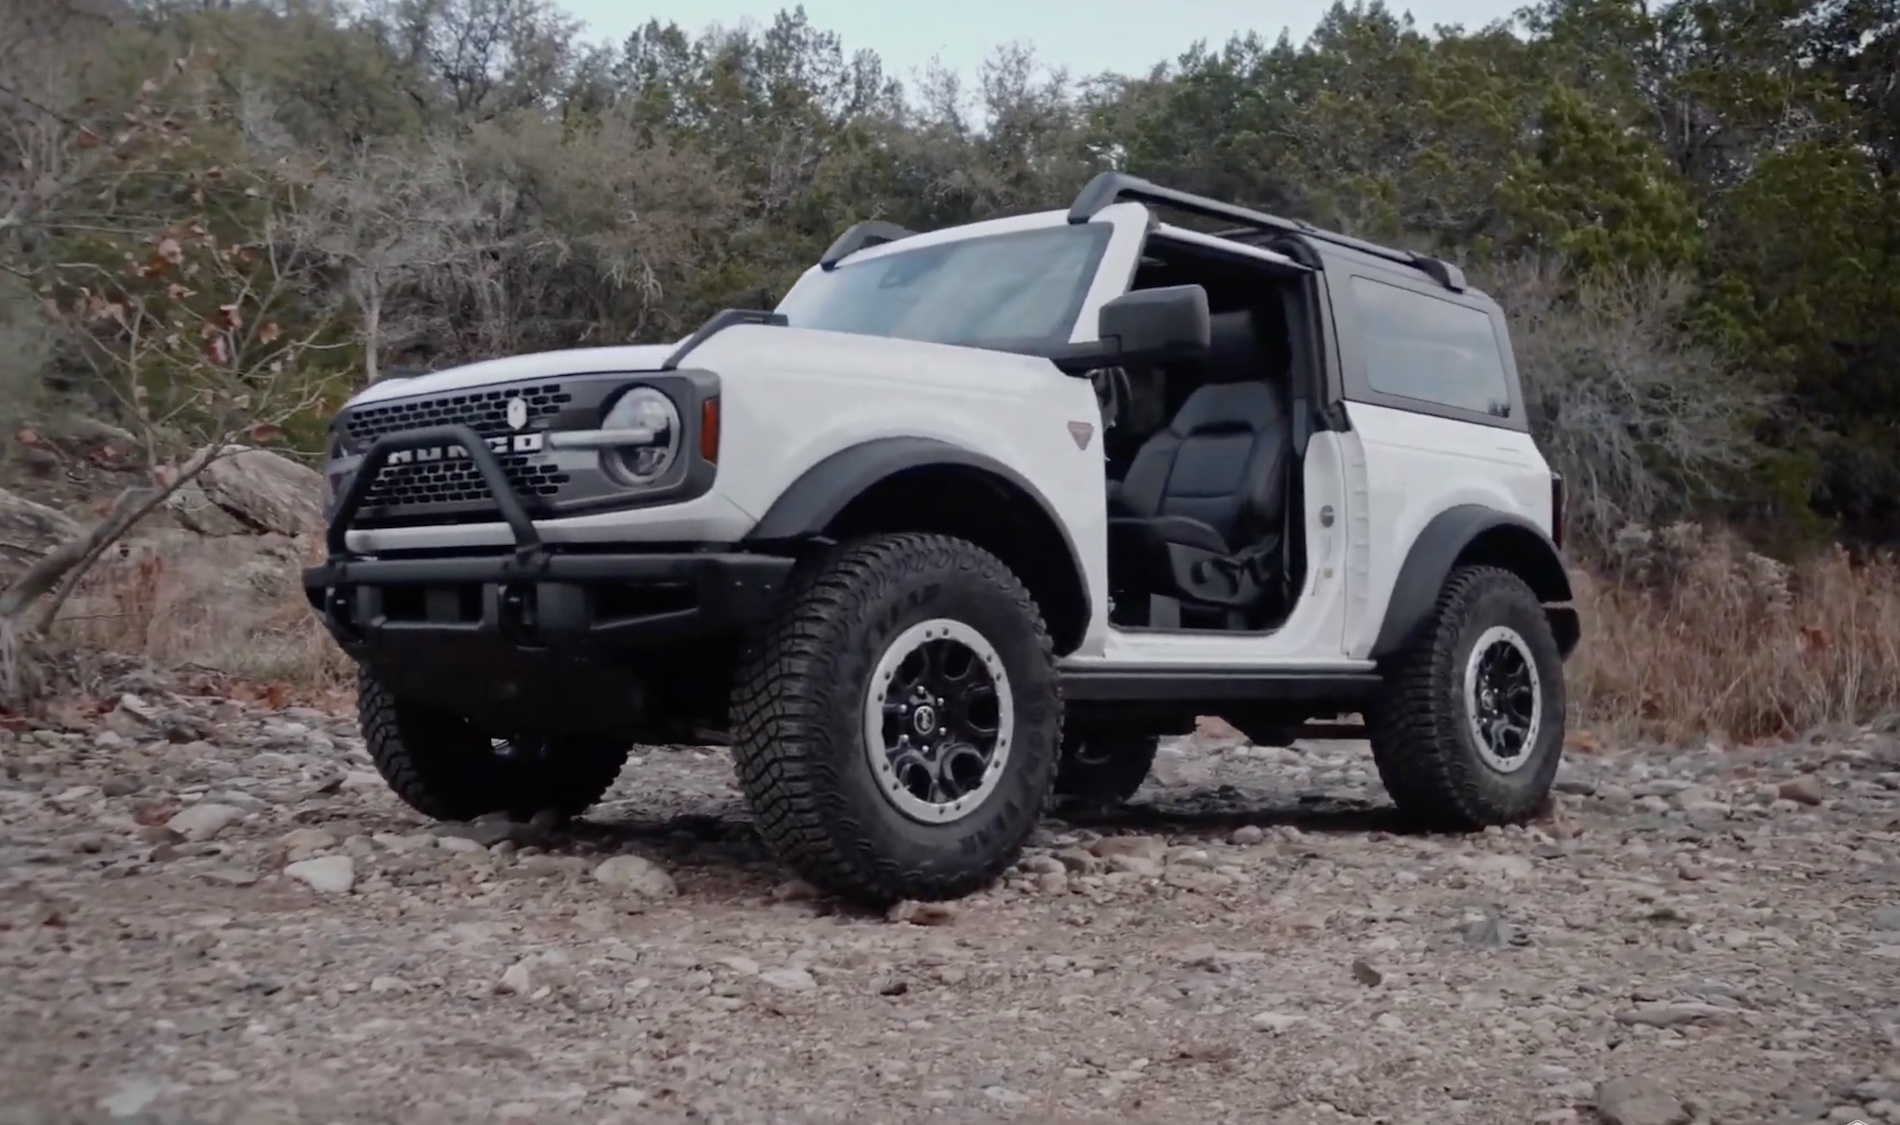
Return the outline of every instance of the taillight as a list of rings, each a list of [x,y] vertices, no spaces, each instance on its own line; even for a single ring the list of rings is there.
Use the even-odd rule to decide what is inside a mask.
[[[712,464],[717,464],[720,439],[720,417],[719,400],[716,396],[703,399],[699,436],[700,454],[705,461]]]
[[[1563,479],[1560,473],[1551,472],[1551,533],[1554,544],[1560,548],[1563,546],[1565,517],[1564,504],[1565,497]]]

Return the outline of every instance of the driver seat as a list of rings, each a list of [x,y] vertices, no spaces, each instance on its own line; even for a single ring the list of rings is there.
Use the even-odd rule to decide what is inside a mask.
[[[1203,382],[1180,406],[1170,423],[1143,443],[1108,503],[1111,572],[1121,593],[1147,599],[1151,626],[1179,627],[1188,616],[1203,627],[1248,628],[1286,599],[1281,552],[1292,436],[1286,397],[1287,360],[1284,339],[1264,334],[1252,309],[1211,316],[1209,353],[1198,364]]]

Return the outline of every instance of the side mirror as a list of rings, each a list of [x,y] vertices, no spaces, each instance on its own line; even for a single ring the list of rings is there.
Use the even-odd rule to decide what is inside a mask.
[[[1133,362],[1153,363],[1202,358],[1210,348],[1210,317],[1207,293],[1201,285],[1185,285],[1127,293],[1104,304],[1098,313],[1098,335],[1122,363]]]

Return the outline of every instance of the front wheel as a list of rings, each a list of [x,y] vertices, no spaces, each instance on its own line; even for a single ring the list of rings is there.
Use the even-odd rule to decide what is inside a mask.
[[[1455,570],[1440,593],[1430,625],[1419,641],[1387,663],[1385,691],[1367,713],[1370,743],[1382,781],[1402,814],[1426,828],[1460,831],[1524,822],[1534,815],[1549,793],[1561,757],[1566,703],[1562,658],[1540,601],[1520,577],[1501,568],[1476,566]]]
[[[804,879],[839,896],[879,907],[901,899],[954,899],[986,886],[1016,861],[1050,794],[1063,713],[1053,651],[1036,604],[1015,576],[996,557],[965,541],[940,535],[896,534],[861,541],[833,551],[796,581],[782,615],[750,648],[737,677],[732,709],[733,747],[740,785],[766,842]]]
[[[549,809],[564,817],[577,816],[605,796],[630,755],[630,744],[593,737],[564,737],[524,734],[511,739],[494,739],[461,718],[401,700],[365,668],[359,672],[358,705],[359,721],[371,759],[393,792],[409,806],[432,820],[461,821],[500,811],[522,820]]]

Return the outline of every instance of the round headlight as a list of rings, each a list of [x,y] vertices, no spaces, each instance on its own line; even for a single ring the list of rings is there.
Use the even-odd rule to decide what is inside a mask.
[[[608,412],[602,424],[602,430],[637,429],[648,431],[652,438],[647,444],[623,447],[614,452],[626,477],[634,484],[651,484],[665,474],[676,461],[681,442],[681,420],[678,410],[667,395],[650,387],[636,387],[621,396]]]

